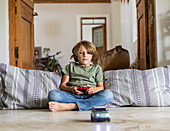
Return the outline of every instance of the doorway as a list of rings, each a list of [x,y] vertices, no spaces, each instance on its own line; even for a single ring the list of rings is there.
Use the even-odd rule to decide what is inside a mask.
[[[86,40],[94,43],[94,44],[96,48],[97,53],[96,58],[100,56],[104,51],[105,53],[107,46],[106,48],[107,43],[106,38],[106,17],[82,17],[81,20],[81,40]]]

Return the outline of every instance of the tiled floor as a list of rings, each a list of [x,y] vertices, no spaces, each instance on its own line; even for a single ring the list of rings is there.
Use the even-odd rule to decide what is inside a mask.
[[[69,111],[59,112],[53,113],[46,109],[38,110],[0,110],[0,131],[11,131],[15,130],[20,131],[31,131],[35,130],[44,131],[54,131],[52,130],[59,131],[119,131],[126,130],[124,131],[137,130],[150,131],[148,130],[157,131],[155,130],[161,131],[170,130],[170,107],[122,107],[120,108],[109,108],[109,112],[111,115],[111,121],[109,122],[103,122],[97,123],[91,122],[90,117],[90,115],[91,111]]]

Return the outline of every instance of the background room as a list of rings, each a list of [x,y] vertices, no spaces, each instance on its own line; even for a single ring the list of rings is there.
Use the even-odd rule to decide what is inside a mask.
[[[70,62],[71,51],[73,47],[77,42],[81,40],[81,29],[80,22],[81,18],[96,17],[94,18],[105,17],[106,19],[106,46],[107,50],[114,48],[117,45],[121,45],[128,50],[129,50],[131,58],[131,63],[135,61],[136,53],[137,28],[135,8],[135,2],[131,1],[129,4],[125,3],[126,4],[121,4],[117,1],[112,1],[112,3],[108,3],[78,4],[72,3],[74,4],[66,4],[56,3],[52,4],[40,3],[35,4],[35,11],[39,14],[35,19],[35,46],[40,46],[43,48],[51,48],[50,54],[53,54],[58,51],[62,51],[59,57],[59,61],[61,64],[63,66]],[[85,36],[89,36],[88,32]]]

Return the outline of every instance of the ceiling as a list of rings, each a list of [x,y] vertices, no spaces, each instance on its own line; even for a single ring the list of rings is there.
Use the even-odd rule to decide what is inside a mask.
[[[111,0],[34,0],[34,3],[111,3]]]

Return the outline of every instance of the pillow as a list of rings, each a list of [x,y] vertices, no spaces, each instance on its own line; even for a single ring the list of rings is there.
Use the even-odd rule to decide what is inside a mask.
[[[50,90],[59,89],[59,85],[62,77],[55,72],[50,72],[35,70],[22,69],[17,67],[0,63],[0,74],[3,82],[2,83],[2,87],[0,93],[1,100],[2,102],[1,109],[17,109],[36,108],[48,108],[48,94]]]
[[[168,67],[160,67],[156,68],[147,70],[143,70],[143,71],[135,69],[114,70],[109,71],[105,71],[104,74],[107,80],[105,82],[105,88],[110,90],[112,91],[114,95],[114,99],[112,103],[112,105],[123,106],[128,106],[126,105],[135,106],[170,106],[170,76],[169,78],[170,72],[170,68]]]

